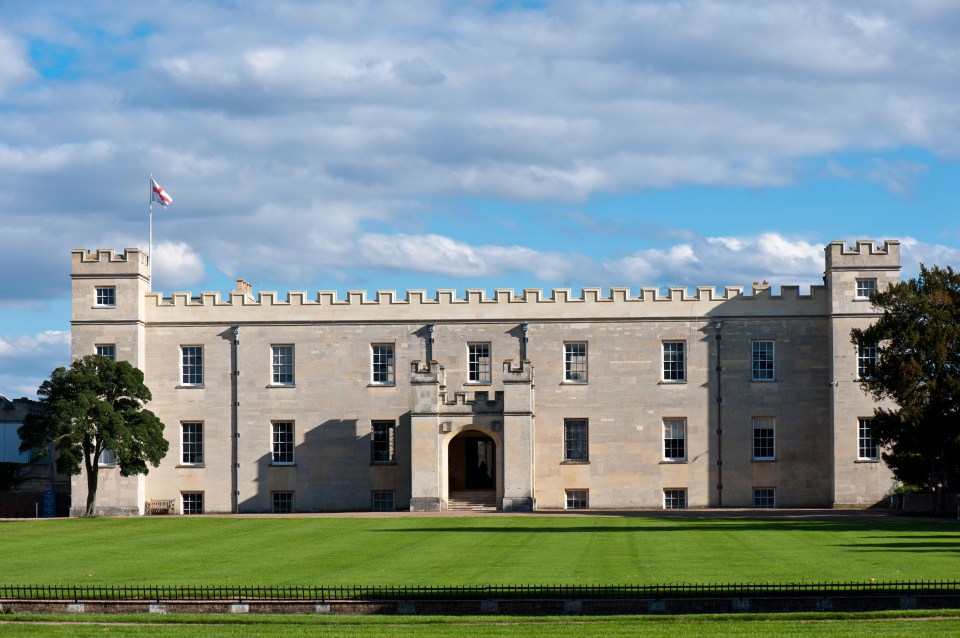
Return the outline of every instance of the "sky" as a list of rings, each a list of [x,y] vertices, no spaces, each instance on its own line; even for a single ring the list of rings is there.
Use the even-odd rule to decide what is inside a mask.
[[[0,395],[30,398],[55,367],[69,365],[71,249],[148,247],[148,183],[151,173],[174,201],[153,211],[153,290],[227,293],[242,276],[259,291],[436,290],[553,288],[682,286],[820,283],[824,245],[834,240],[900,240],[904,278],[916,275],[920,264],[959,267],[960,250],[960,4],[953,0],[742,1],[450,2],[182,1],[7,1],[0,8]]]

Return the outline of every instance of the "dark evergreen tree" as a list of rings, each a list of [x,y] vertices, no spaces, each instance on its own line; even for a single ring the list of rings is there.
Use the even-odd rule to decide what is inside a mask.
[[[156,467],[169,449],[163,434],[164,425],[153,413],[143,407],[152,397],[144,381],[143,372],[124,361],[116,361],[100,355],[90,355],[74,362],[69,369],[61,367],[54,370],[49,380],[43,382],[38,391],[39,401],[43,409],[36,414],[29,414],[18,431],[21,439],[20,451],[36,449],[41,454],[45,453],[51,440],[58,454],[56,465],[59,472],[70,475],[80,474],[82,466],[86,472],[88,491],[85,515],[94,514],[98,480],[98,459],[104,450],[112,450],[121,475],[128,476],[148,473],[147,462]]]
[[[882,456],[898,480],[908,485],[932,491],[935,513],[945,513],[947,493],[960,490],[960,275],[950,268],[922,267],[918,277],[874,293],[870,300],[884,315],[868,329],[852,331],[852,342],[858,346],[877,345],[877,364],[872,374],[860,381],[862,385],[876,400],[891,399],[896,406],[876,409],[871,426],[872,435],[885,449]]]

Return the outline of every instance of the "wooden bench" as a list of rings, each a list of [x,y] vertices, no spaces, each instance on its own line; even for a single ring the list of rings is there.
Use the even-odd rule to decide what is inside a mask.
[[[174,500],[170,499],[154,499],[146,502],[145,509],[145,513],[149,515],[170,514],[174,514],[175,512]]]

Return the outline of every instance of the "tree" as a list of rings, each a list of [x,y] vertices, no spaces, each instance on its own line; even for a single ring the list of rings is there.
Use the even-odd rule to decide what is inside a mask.
[[[929,490],[933,493],[935,513],[944,514],[946,506],[945,498],[951,487],[960,487],[960,275],[949,268],[921,266],[919,277],[874,293],[870,299],[876,307],[883,310],[883,315],[868,329],[854,329],[851,335],[853,343],[859,347],[877,345],[876,369],[860,383],[876,400],[892,399],[896,407],[875,409],[870,431],[877,442],[886,448],[882,456],[898,480],[906,484]]]
[[[94,514],[98,477],[98,460],[104,449],[113,450],[122,477],[148,473],[147,463],[157,466],[168,450],[168,443],[163,436],[164,425],[153,413],[142,406],[153,397],[144,382],[143,372],[124,361],[116,361],[100,355],[90,355],[73,362],[69,369],[61,367],[54,370],[49,380],[43,382],[38,391],[39,401],[43,409],[36,414],[29,414],[18,431],[21,441],[20,451],[35,449],[41,454],[46,452],[48,442],[52,441],[58,454],[56,465],[59,472],[70,475],[79,475],[82,466],[86,473],[88,491],[85,515]]]

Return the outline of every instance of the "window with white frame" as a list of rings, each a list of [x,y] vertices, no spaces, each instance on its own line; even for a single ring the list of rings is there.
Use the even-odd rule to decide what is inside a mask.
[[[774,381],[774,342],[771,340],[754,340],[752,343],[752,381]]]
[[[181,424],[182,434],[182,455],[181,462],[185,465],[201,465],[204,463],[203,454],[203,424],[199,422],[184,422]]]
[[[203,346],[181,346],[181,385],[188,386],[196,386],[203,385]]]
[[[684,488],[667,488],[669,489],[664,489],[663,494],[664,509],[683,509],[687,508],[687,490]]]
[[[753,439],[753,447],[752,458],[755,460],[775,460],[775,419],[771,417],[755,417],[752,419]]]
[[[271,348],[271,383],[275,385],[291,385],[295,383],[294,370],[294,345],[273,345]]]
[[[565,355],[564,362],[564,380],[568,382],[587,382],[588,378],[587,361],[587,342],[568,342],[564,344]]]
[[[204,510],[203,503],[203,492],[182,492],[181,495],[182,503],[181,512],[185,515],[196,515],[203,514]]]
[[[391,385],[395,383],[394,362],[394,344],[384,343],[376,343],[371,345],[372,360],[372,384]]]
[[[116,360],[116,349],[115,344],[96,344],[96,354],[102,356],[109,358],[107,359]]]
[[[289,421],[272,422],[272,463],[276,465],[289,465],[294,463],[294,423]]]
[[[375,490],[371,492],[371,509],[375,512],[390,512],[395,511],[395,494],[393,491],[385,490]]]
[[[665,418],[663,421],[663,459],[667,461],[684,461],[686,457],[685,432],[686,428],[686,419],[682,418]]]
[[[572,510],[589,509],[589,491],[585,489],[571,489],[569,490],[565,490],[565,509]]]
[[[294,492],[290,491],[279,491],[277,492],[272,492],[272,512],[278,514],[294,513]]]
[[[664,341],[662,345],[663,375],[663,381],[682,382],[686,380],[685,347],[686,341]]]
[[[871,295],[877,290],[877,280],[874,278],[858,278],[856,281],[856,299],[869,299]]]
[[[96,306],[105,307],[115,307],[116,303],[116,291],[115,287],[109,286],[104,287],[96,287],[95,292],[95,302]]]
[[[873,376],[875,372],[877,363],[877,348],[876,344],[859,345],[857,352],[857,374],[859,379],[867,379]]]
[[[589,460],[588,451],[588,421],[585,419],[565,419],[564,424],[564,462],[586,462]]]
[[[373,421],[371,433],[371,464],[393,464],[396,462],[395,457],[395,423],[392,421]]]
[[[858,459],[863,460],[878,460],[880,457],[879,446],[872,432],[872,419],[868,418],[860,418],[858,421]]]
[[[763,487],[761,488],[753,488],[753,508],[775,508],[775,488]]]
[[[98,466],[111,467],[116,466],[116,456],[114,450],[109,448],[103,448],[98,458]]]
[[[473,383],[490,383],[492,379],[491,356],[491,348],[490,343],[470,343],[468,346],[468,382]]]

